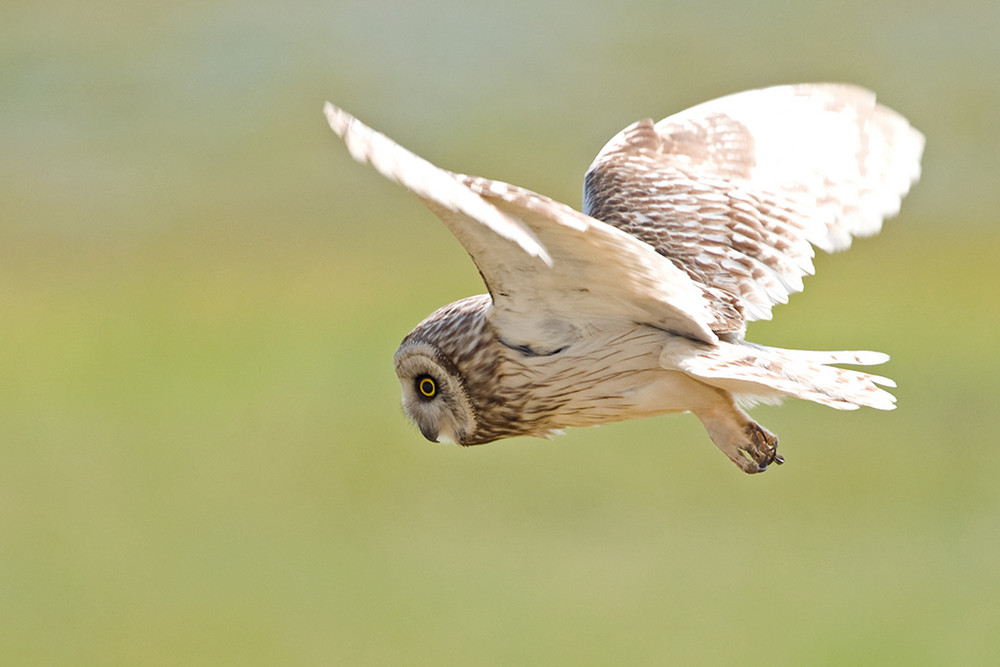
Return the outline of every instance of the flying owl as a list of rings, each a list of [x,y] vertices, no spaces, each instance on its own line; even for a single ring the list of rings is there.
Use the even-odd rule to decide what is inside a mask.
[[[847,411],[862,406],[885,410],[894,408],[891,379],[831,364],[875,365],[889,356],[871,351],[802,351],[763,346],[743,340],[748,321],[770,319],[772,307],[803,288],[803,276],[813,273],[813,246],[829,252],[848,248],[853,237],[877,234],[884,218],[898,214],[902,198],[919,176],[924,137],[899,114],[875,102],[875,94],[849,84],[803,84],[746,91],[704,103],[656,122],[646,119],[626,127],[603,147],[585,174],[582,212],[531,191],[501,182],[442,170],[327,102],[324,110],[329,123],[354,157],[412,191],[456,236],[478,267],[489,293],[459,300],[432,313],[405,337],[393,358],[406,413],[428,440],[473,445],[521,435],[549,437],[563,429],[679,412],[693,412],[720,450],[748,474],[784,461],[777,451],[778,439],[740,408],[793,396]]]

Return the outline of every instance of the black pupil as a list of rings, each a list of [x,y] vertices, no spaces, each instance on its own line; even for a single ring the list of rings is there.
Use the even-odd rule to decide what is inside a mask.
[[[418,380],[418,389],[422,395],[429,398],[434,396],[436,392],[436,386],[433,379],[429,377],[423,377]]]

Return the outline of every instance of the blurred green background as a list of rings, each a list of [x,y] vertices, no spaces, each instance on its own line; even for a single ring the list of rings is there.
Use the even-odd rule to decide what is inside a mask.
[[[596,3],[445,1],[387,4],[371,0],[32,3],[10,0],[0,7],[0,656],[10,665],[761,664],[987,664],[1000,658],[1000,492],[997,485],[998,329],[1000,8],[996,2],[857,1],[823,4],[783,0]],[[604,142],[628,123],[741,89],[805,80],[851,81],[871,88],[928,135],[923,179],[882,235],[838,256],[821,256],[806,291],[749,332],[752,339],[775,345],[886,350],[894,356],[884,371],[898,381],[898,411],[841,413],[800,401],[753,413],[781,437],[787,465],[751,479],[733,468],[688,415],[574,431],[553,441],[511,440],[469,450],[427,444],[402,416],[391,360],[400,338],[431,309],[483,289],[471,261],[417,200],[351,160],[323,122],[321,103],[329,99],[446,168],[508,180],[576,205],[584,169]]]

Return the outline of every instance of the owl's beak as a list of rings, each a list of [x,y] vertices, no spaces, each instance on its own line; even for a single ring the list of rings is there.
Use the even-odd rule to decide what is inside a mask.
[[[420,426],[420,430],[422,434],[428,441],[433,442],[438,442],[438,434],[434,431],[429,428],[430,427]]]

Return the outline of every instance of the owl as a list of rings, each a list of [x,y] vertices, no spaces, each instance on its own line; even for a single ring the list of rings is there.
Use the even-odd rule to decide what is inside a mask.
[[[648,119],[629,124],[602,148],[584,176],[582,212],[519,186],[440,169],[327,102],[324,111],[330,126],[356,159],[412,191],[456,236],[477,266],[489,293],[456,301],[432,313],[405,336],[393,359],[406,413],[428,440],[472,446],[514,436],[550,437],[564,429],[680,412],[693,412],[717,447],[744,472],[757,473],[782,462],[777,438],[743,410],[759,402],[776,403],[789,395],[847,411],[864,406],[885,410],[894,408],[891,379],[834,364],[867,366],[886,362],[888,355],[867,351],[803,351],[764,346],[744,340],[747,322],[771,318],[772,308],[803,288],[803,277],[813,273],[814,247],[830,252],[847,248],[854,237],[877,234],[885,218],[898,214],[902,198],[919,177],[924,138],[901,115],[876,103],[874,93],[846,84],[801,84],[746,91],[706,102],[656,122]]]

